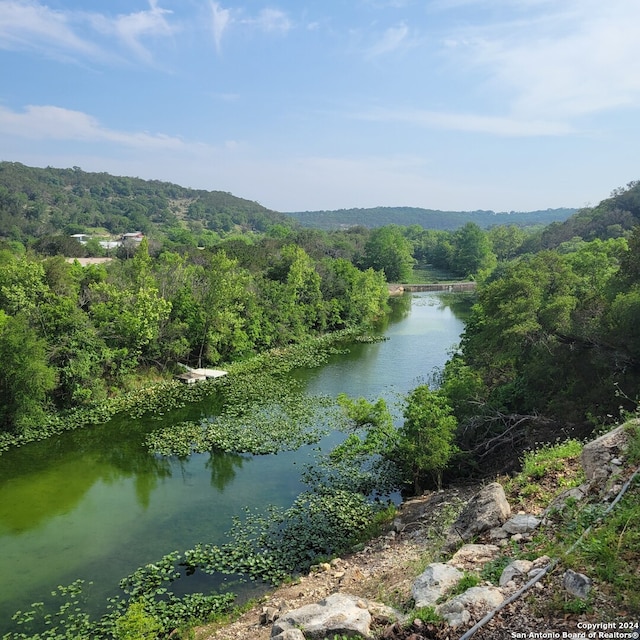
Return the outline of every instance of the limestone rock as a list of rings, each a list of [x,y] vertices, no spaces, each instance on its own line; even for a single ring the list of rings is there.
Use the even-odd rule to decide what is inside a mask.
[[[453,600],[436,608],[436,612],[446,620],[449,626],[455,629],[456,628],[469,622],[471,616],[462,603],[454,600]]]
[[[622,425],[588,443],[584,446],[581,459],[582,464],[587,480],[591,482],[599,482],[607,479],[611,472],[610,463],[614,458],[618,458],[621,452],[625,449],[627,441],[627,436],[624,425]]]
[[[506,567],[505,568],[502,573],[499,580],[499,586],[503,587],[511,581],[524,580],[534,564],[530,561],[524,560],[515,560]]]
[[[564,587],[568,593],[575,597],[585,600],[587,598],[593,582],[588,577],[583,574],[575,572],[571,570],[567,570],[564,575],[563,581]]]
[[[508,537],[508,533],[501,527],[497,527],[489,530],[489,539],[493,541],[498,541],[506,539]]]
[[[582,501],[588,494],[589,490],[588,484],[584,484],[570,489],[569,489],[559,494],[547,507],[544,511],[544,518],[555,513],[561,512],[566,508],[569,501],[578,502]]]
[[[471,570],[480,568],[485,564],[492,560],[497,554],[500,548],[496,545],[478,544],[464,544],[451,558],[447,563],[461,570]]]
[[[304,634],[298,629],[288,629],[282,632],[275,636],[271,636],[273,640],[306,640]]]
[[[532,515],[520,515],[520,514],[512,517],[502,525],[502,529],[509,534],[523,534],[531,532],[540,525],[541,520]]]
[[[504,600],[504,596],[501,590],[496,587],[491,586],[485,587],[481,586],[477,586],[469,589],[462,594],[436,607],[436,613],[446,619],[450,626],[458,626],[467,622],[471,618],[470,610],[478,617],[482,616],[490,610],[500,605]]]
[[[451,587],[455,585],[463,576],[463,572],[450,565],[442,563],[431,563],[425,570],[415,581],[412,588],[412,592],[416,607],[420,607],[433,606],[438,599]]]
[[[283,613],[274,623],[271,633],[271,638],[275,640],[322,639],[336,635],[353,636],[367,638],[371,637],[370,626],[374,617],[389,621],[396,618],[394,610],[377,603],[370,603],[361,598],[347,594],[335,593],[317,603],[308,605]],[[296,631],[300,635],[290,635]]]
[[[277,619],[279,615],[279,609],[272,607],[263,607],[260,616],[260,624],[265,625],[273,623]]]
[[[452,548],[461,540],[465,542],[470,540],[478,534],[503,525],[512,513],[501,484],[494,482],[486,486],[477,494],[471,500],[455,522],[451,527],[447,537],[446,548]]]

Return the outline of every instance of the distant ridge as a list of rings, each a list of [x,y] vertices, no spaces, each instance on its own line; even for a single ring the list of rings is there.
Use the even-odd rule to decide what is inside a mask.
[[[564,222],[578,210],[570,207],[523,212],[495,212],[490,210],[462,211],[447,211],[410,207],[376,207],[374,208],[361,208],[296,212],[285,213],[303,226],[328,230],[361,226],[372,228],[393,224],[404,226],[418,225],[428,229],[445,230],[454,230],[463,226],[468,222],[474,222],[484,229],[492,226],[513,224],[522,227],[545,226],[554,222]]]
[[[14,162],[0,162],[0,237],[26,241],[56,234],[96,233],[96,229],[105,234],[116,235],[134,231],[157,237],[169,236],[183,242],[187,236],[206,241],[207,234],[220,234],[262,232],[274,225],[291,225],[291,219],[280,213],[268,209],[255,202],[238,197],[226,192],[191,189],[167,182],[84,171],[78,167],[64,169],[30,167]]]

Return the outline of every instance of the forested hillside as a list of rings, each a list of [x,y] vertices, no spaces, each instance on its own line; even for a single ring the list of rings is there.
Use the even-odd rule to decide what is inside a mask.
[[[188,189],[171,183],[116,176],[105,173],[89,173],[80,169],[32,168],[18,163],[2,162],[0,166],[0,237],[25,242],[32,239],[61,234],[91,233],[116,236],[127,232],[140,231],[147,235],[186,244],[208,245],[230,232],[261,232],[276,224],[291,224],[290,218],[265,208],[257,203],[239,198],[225,192]]]
[[[497,212],[484,210],[470,211],[445,211],[411,207],[376,207],[374,208],[365,208],[295,212],[286,213],[304,226],[325,229],[335,229],[361,225],[368,228],[375,228],[393,224],[404,226],[418,225],[427,229],[442,230],[456,230],[471,221],[482,228],[489,228],[498,225],[515,225],[522,227],[545,226],[553,222],[567,220],[577,209],[562,208],[523,212]]]
[[[610,198],[604,200],[594,207],[582,209],[562,223],[554,223],[544,230],[541,239],[541,248],[554,248],[575,238],[581,239],[586,241],[598,238],[602,240],[620,237],[640,223],[640,182],[636,181],[628,184],[626,188],[619,188],[614,191]]]

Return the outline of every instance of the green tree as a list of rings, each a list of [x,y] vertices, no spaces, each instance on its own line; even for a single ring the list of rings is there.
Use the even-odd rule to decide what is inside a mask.
[[[456,450],[454,442],[457,421],[445,397],[436,392],[432,392],[427,385],[420,385],[409,394],[404,411],[404,424],[400,427],[397,447],[398,457],[402,465],[410,472],[416,496],[422,492],[422,480],[426,472],[431,474],[438,488],[442,486],[442,474]]]
[[[406,282],[410,277],[415,261],[412,254],[413,248],[411,243],[403,234],[399,226],[390,225],[373,230],[365,246],[363,261],[364,266],[373,268],[374,270],[383,271],[388,282]]]
[[[454,250],[452,268],[458,275],[469,277],[484,273],[488,274],[496,266],[496,257],[492,250],[490,241],[486,233],[476,223],[469,222],[456,231],[453,238]]]
[[[228,361],[246,354],[253,348],[253,342],[248,332],[252,319],[246,311],[253,297],[250,287],[251,279],[248,273],[237,266],[237,261],[228,258],[223,250],[207,256],[207,265],[194,266],[190,274],[190,290],[182,292],[180,298],[181,312],[189,327],[188,332],[192,347],[192,353],[200,366],[206,363],[215,364],[224,361]]]
[[[0,309],[11,315],[26,312],[30,314],[37,311],[37,306],[48,293],[48,289],[45,279],[45,271],[41,263],[27,257],[16,257],[7,251],[0,251]]]
[[[489,238],[494,252],[499,261],[506,261],[514,258],[524,242],[525,238],[525,233],[521,228],[515,225],[499,225],[489,229]]]
[[[4,430],[17,430],[36,426],[38,420],[42,418],[49,394],[56,387],[55,372],[47,363],[47,346],[45,341],[39,337],[29,324],[28,318],[23,314],[12,317],[0,312],[0,379],[0,427]]]
[[[163,298],[160,294],[151,269],[151,260],[145,238],[141,244],[132,260],[128,261],[125,269],[118,275],[121,279],[108,282],[97,282],[90,285],[92,299],[90,311],[94,322],[105,342],[111,347],[120,351],[120,359],[130,368],[134,368],[140,359],[148,361],[155,350],[155,343],[158,339],[162,326],[169,317],[171,310],[171,303]]]

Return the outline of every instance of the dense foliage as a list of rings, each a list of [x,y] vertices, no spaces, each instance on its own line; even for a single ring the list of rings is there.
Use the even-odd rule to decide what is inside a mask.
[[[0,251],[0,354],[4,355],[0,386],[0,431],[37,427],[45,410],[87,406],[105,400],[115,388],[124,388],[140,370],[170,373],[179,361],[202,366],[237,361],[256,353],[298,342],[311,335],[368,325],[386,313],[387,289],[382,272],[362,271],[343,258],[314,260],[299,246],[282,240],[270,248],[263,268],[249,271],[220,249],[178,253],[165,251],[153,258],[144,239],[133,258],[85,268],[57,256],[43,260],[36,255]]]
[[[443,375],[441,392],[446,395],[459,421],[458,440],[461,447],[471,453],[475,462],[483,469],[492,464],[513,464],[514,455],[524,447],[572,434],[586,435],[596,427],[615,422],[623,411],[635,410],[640,386],[640,272],[637,268],[640,227],[636,227],[630,237],[577,243],[571,252],[546,251],[522,257],[503,266],[478,288],[477,301],[466,327],[459,352],[450,360]]]
[[[628,184],[626,188],[618,188],[613,191],[610,198],[604,200],[594,207],[589,207],[582,209],[563,222],[559,221],[549,225],[541,234],[538,248],[543,249],[557,248],[564,243],[570,243],[576,239],[586,241],[597,239],[605,240],[622,237],[640,223],[640,180]]]

